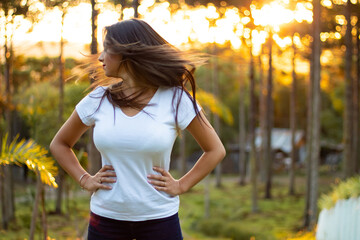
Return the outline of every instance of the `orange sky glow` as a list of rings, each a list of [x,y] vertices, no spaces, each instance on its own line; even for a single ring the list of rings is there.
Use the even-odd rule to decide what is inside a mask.
[[[293,11],[287,9],[287,0],[276,1],[265,5],[259,10],[255,5],[251,5],[251,13],[254,18],[256,28],[252,31],[245,26],[250,20],[249,16],[250,12],[240,13],[239,9],[234,7],[225,7],[218,9],[213,5],[193,7],[185,5],[171,13],[171,5],[167,2],[157,3],[153,0],[142,0],[139,8],[139,12],[144,20],[146,21],[166,39],[174,45],[183,48],[197,47],[202,44],[215,42],[220,45],[230,43],[231,48],[235,51],[241,48],[241,38],[249,39],[252,33],[254,54],[258,54],[268,35],[266,28],[271,27],[274,32],[274,39],[281,49],[291,45],[292,41],[290,37],[281,38],[278,34],[282,25],[294,21],[312,23],[312,4],[298,3]],[[15,21],[14,41],[16,46],[26,51],[26,46],[31,49],[30,45],[40,41],[47,42],[59,42],[61,31],[61,11],[56,8],[52,10],[45,10],[44,6],[40,3],[35,6],[43,13],[42,20],[34,26],[32,31],[28,32],[31,26],[30,22],[19,17]],[[81,3],[80,5],[69,9],[65,19],[63,32],[65,40],[70,43],[80,45],[89,44],[91,39],[91,5],[86,3]],[[104,1],[98,4],[101,13],[98,18],[98,39],[101,45],[103,27],[118,21],[119,15],[113,5]],[[124,20],[133,17],[133,8],[125,8],[124,13]],[[1,25],[0,36],[4,35],[4,27]],[[301,44],[300,38],[297,37],[295,44]],[[78,53],[86,51],[83,49],[78,49]],[[219,11],[223,13],[220,18]],[[0,44],[4,41],[2,36]],[[0,15],[0,19],[4,17]]]

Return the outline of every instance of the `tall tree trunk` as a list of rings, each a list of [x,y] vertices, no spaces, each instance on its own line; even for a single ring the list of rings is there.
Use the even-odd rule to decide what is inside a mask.
[[[295,193],[295,166],[297,158],[296,155],[296,145],[295,141],[296,131],[296,95],[297,91],[296,74],[296,67],[295,63],[296,57],[296,47],[294,41],[294,36],[293,34],[292,45],[293,50],[292,67],[292,89],[290,105],[290,117],[291,139],[291,146],[292,144],[291,153],[291,163],[289,171],[289,179],[290,177],[289,186],[289,195],[294,195]]]
[[[321,90],[320,88],[321,72],[320,55],[321,57],[320,35],[320,31],[321,11],[320,6],[321,8],[320,0],[313,0],[313,14],[314,18],[313,23],[314,28],[313,43],[313,58],[314,62],[313,71],[313,89],[312,93],[313,99],[312,105],[313,105],[311,132],[311,140],[310,167],[310,174],[311,182],[309,194],[309,228],[311,229],[315,226],[317,219],[317,211],[318,189],[318,170],[320,155],[320,121],[321,99]]]
[[[359,104],[360,80],[360,14],[358,11],[357,18],[358,16],[357,27],[356,45],[357,53],[357,58],[356,56],[357,61],[356,68],[357,70],[356,83],[354,87],[357,94],[357,105],[356,109],[357,115],[357,119],[355,120],[359,125],[360,116],[359,118],[360,108]],[[359,173],[360,169],[360,143],[359,139],[360,135],[360,128],[358,124],[356,133],[354,134],[357,134],[357,142],[353,144],[356,150],[357,148],[356,159],[356,165],[355,170],[356,168],[356,173]]]
[[[64,20],[66,13],[66,9],[62,9],[61,28],[60,46],[59,65],[59,110],[58,121],[60,125],[63,124],[64,99],[64,81],[65,83],[64,76],[64,43],[63,34]],[[60,214],[62,213],[62,206],[63,194],[64,188],[65,174],[64,170],[60,167],[59,172],[57,177],[58,187],[56,190],[56,200],[55,213]]]
[[[97,21],[99,12],[96,8],[96,0],[91,0],[91,8],[92,10],[91,14],[91,18],[92,36],[91,44],[90,48],[91,54],[96,54],[98,53],[98,49],[97,32]]]
[[[212,89],[213,95],[217,98],[219,97],[218,72],[218,67],[217,52],[217,48],[216,43],[213,43],[213,51],[214,59],[213,57],[212,76]],[[221,174],[222,176],[222,166],[220,162],[216,167],[215,171],[216,177],[216,187],[221,187],[222,183]],[[213,114],[213,122],[214,128],[218,135],[220,136],[220,120],[218,115],[217,114]]]
[[[310,223],[310,200],[311,178],[311,164],[310,166],[311,150],[312,134],[311,134],[313,127],[312,128],[313,100],[313,91],[314,85],[313,87],[314,79],[314,56],[312,53],[310,63],[310,74],[308,87],[308,91],[307,114],[307,122],[306,127],[307,125],[306,134],[306,157],[305,161],[306,177],[305,199],[304,220],[304,227],[309,227]]]
[[[345,37],[346,52],[345,53],[345,100],[344,123],[343,127],[344,135],[344,145],[343,164],[344,174],[343,172],[345,178],[350,177],[355,174],[355,162],[352,155],[352,148],[353,140],[352,142],[353,130],[353,94],[352,66],[352,55],[353,49],[352,38],[351,11],[351,4],[350,0],[348,0],[345,9],[345,16],[347,23],[347,27]]]
[[[266,166],[265,185],[265,199],[271,199],[272,175],[272,170],[273,156],[271,142],[273,116],[273,109],[272,90],[273,86],[272,85],[272,73],[273,69],[272,62],[272,48],[273,42],[272,35],[272,31],[270,28],[269,33],[269,38],[268,42],[269,46],[269,62],[268,77],[266,95],[266,104],[265,115],[266,119],[264,123],[265,125],[265,138],[263,139],[264,143],[264,158]]]
[[[98,171],[101,167],[101,156],[96,147],[93,141],[93,128],[92,128],[88,131],[89,133],[89,142],[87,148],[88,146],[88,160],[89,166],[88,166],[90,174],[94,174],[98,172]],[[97,18],[99,13],[96,9],[96,2],[95,0],[91,0],[92,12],[91,18],[92,30],[91,53],[92,54],[97,54],[98,52],[97,31]],[[91,83],[94,79],[90,79]]]
[[[353,79],[353,111],[352,109],[353,115],[353,132],[352,137],[353,135],[352,155],[354,170],[354,174],[358,173],[357,168],[358,170],[359,152],[359,148],[358,150],[359,142],[359,80],[357,76],[356,75]],[[357,45],[359,41],[358,37],[356,43],[354,56],[358,55],[358,47]],[[358,19],[358,24],[360,20],[360,19]],[[357,29],[358,33],[359,29]]]
[[[245,116],[245,89],[244,78],[240,79],[239,90],[239,169],[240,177],[239,184],[243,186],[244,185],[246,184],[246,168],[247,166],[246,161],[247,163],[246,156],[246,137]]]
[[[120,15],[119,21],[120,19],[120,21],[123,20],[124,16],[124,10],[126,2],[125,0],[121,0],[119,1],[121,6]]]
[[[265,114],[266,104],[266,98],[265,93],[266,91],[264,79],[263,68],[262,59],[261,59],[263,52],[263,48],[262,46],[261,52],[258,57],[259,65],[259,126],[260,132],[259,137],[260,135],[261,142],[259,150],[259,161],[260,177],[260,181],[264,183],[265,182],[266,168],[266,163],[264,157],[264,140],[266,131],[265,128],[265,124],[266,118]]]
[[[250,60],[249,81],[250,79],[250,96],[249,119],[249,139],[251,148],[250,153],[250,161],[251,175],[252,195],[251,199],[252,205],[252,212],[257,212],[258,210],[258,206],[257,202],[258,198],[257,194],[258,190],[257,185],[257,160],[255,142],[255,114],[256,116],[255,109],[255,89],[254,66],[254,62],[252,50],[252,42],[249,48]]]
[[[138,18],[139,17],[138,12],[139,1],[137,0],[133,0],[133,3],[132,3],[134,11],[134,18]]]

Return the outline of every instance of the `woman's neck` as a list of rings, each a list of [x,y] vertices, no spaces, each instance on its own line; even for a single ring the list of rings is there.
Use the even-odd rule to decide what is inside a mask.
[[[125,95],[130,95],[134,93],[140,89],[140,88],[134,79],[133,80],[130,76],[126,75],[127,76],[122,76],[122,90]]]
[[[157,89],[155,88],[150,87],[142,86],[136,83],[137,82],[129,78],[125,79],[123,77],[122,86],[122,92],[125,96],[129,96],[134,94],[138,92],[143,92],[142,95],[139,100],[142,101],[146,101],[154,95]]]

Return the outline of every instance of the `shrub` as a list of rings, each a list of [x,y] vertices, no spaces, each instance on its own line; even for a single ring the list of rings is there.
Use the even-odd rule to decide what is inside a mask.
[[[319,200],[319,207],[322,209],[327,208],[325,209],[329,209],[335,206],[336,202],[339,200],[359,197],[360,195],[360,176],[356,176],[348,179],[339,183],[338,185],[334,186],[331,192],[327,194],[323,194]]]

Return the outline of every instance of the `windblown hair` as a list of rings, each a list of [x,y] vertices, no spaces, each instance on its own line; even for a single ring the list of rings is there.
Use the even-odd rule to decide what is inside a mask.
[[[106,27],[104,31],[104,51],[111,54],[119,54],[122,58],[121,65],[131,78],[135,80],[142,90],[136,92],[129,96],[124,96],[121,80],[117,80],[103,77],[95,80],[91,87],[96,87],[102,85],[110,85],[103,95],[115,106],[122,107],[129,107],[141,110],[145,105],[139,102],[143,92],[149,89],[155,89],[159,87],[177,87],[180,91],[174,91],[172,103],[175,108],[175,123],[178,128],[178,112],[181,97],[183,93],[187,94],[190,98],[193,104],[194,110],[197,116],[199,112],[196,103],[196,83],[193,74],[195,66],[204,62],[204,58],[196,57],[191,60],[191,55],[181,51],[170,44],[157,33],[150,25],[143,21],[138,19],[131,19],[122,21]],[[186,88],[187,83],[191,88],[192,96]]]

